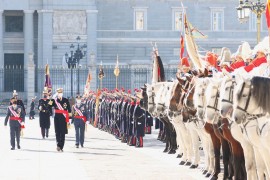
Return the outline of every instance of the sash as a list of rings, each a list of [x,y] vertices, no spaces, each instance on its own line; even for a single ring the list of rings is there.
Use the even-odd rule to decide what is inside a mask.
[[[9,109],[11,113],[12,113],[14,117],[10,117],[10,120],[16,120],[21,124],[22,120],[22,118],[20,118],[20,117],[17,113],[17,112],[13,110],[11,106],[9,106]],[[23,126],[22,124],[21,127],[21,128],[25,128],[24,124]]]
[[[83,119],[84,122],[86,122],[86,118],[78,108],[77,109],[75,105],[73,105],[73,107],[75,110],[79,115],[80,116],[74,116],[74,118],[79,119]]]
[[[57,99],[55,99],[55,102],[58,108],[58,111],[56,108],[55,113],[62,114],[64,114],[62,115],[66,118],[66,122],[69,123],[69,118],[68,111],[64,110],[60,103],[57,102]]]

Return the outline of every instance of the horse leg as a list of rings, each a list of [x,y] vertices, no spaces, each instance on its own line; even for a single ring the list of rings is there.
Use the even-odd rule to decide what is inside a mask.
[[[215,168],[213,173],[212,173],[211,175],[209,171],[206,175],[206,177],[210,177],[212,175],[212,178],[210,179],[214,180],[218,179],[218,174],[219,174],[221,170],[220,169],[220,149],[221,145],[220,141],[214,132],[213,126],[209,123],[206,122],[205,127],[206,132],[210,134],[211,140],[213,145],[214,155],[214,162]]]
[[[184,165],[185,163],[193,161],[192,160],[192,144],[190,135],[188,130],[185,124],[181,121],[180,123],[179,121],[179,128],[182,130],[180,131],[183,144],[185,144],[185,148],[186,154],[185,153],[183,157],[182,158],[182,162],[181,160],[180,165]]]
[[[194,122],[191,122],[189,123],[191,135],[193,147],[194,157],[194,161],[193,159],[192,166],[189,168],[197,168],[200,160],[199,149],[199,138],[198,134],[196,130],[196,126]]]
[[[183,155],[183,147],[184,149],[183,145],[184,146],[180,136],[179,128],[177,123],[174,123],[175,130],[176,134],[176,141],[178,149],[178,153],[177,158],[181,158]]]

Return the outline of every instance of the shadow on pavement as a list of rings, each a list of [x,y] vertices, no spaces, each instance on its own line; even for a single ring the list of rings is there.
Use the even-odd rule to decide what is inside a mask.
[[[111,153],[97,153],[85,152],[81,152],[67,151],[63,150],[65,151],[62,153],[67,153],[78,154],[87,154],[92,155],[90,154],[95,155],[109,155],[118,156],[122,156],[122,155]],[[45,153],[49,153],[47,152],[52,153],[57,153],[61,154],[61,152],[56,151],[56,150],[54,151],[42,150],[26,149],[22,149],[22,151],[36,152],[38,153],[40,152]]]

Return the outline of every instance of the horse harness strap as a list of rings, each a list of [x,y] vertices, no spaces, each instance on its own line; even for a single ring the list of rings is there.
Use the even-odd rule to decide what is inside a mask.
[[[244,109],[239,106],[237,106],[237,110],[238,109],[248,114],[247,112],[247,108],[248,108],[251,96],[251,86],[249,86],[250,88],[247,101],[245,107],[245,109]],[[244,83],[243,87],[243,89],[245,85]],[[241,92],[243,93],[242,89]]]
[[[208,105],[207,108],[214,109],[215,111],[219,111],[217,107],[218,105],[219,92],[218,89],[215,97],[217,97],[215,99],[214,106],[212,106]]]

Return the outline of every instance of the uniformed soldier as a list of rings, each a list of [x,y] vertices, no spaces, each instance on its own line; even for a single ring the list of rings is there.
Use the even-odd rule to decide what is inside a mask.
[[[11,150],[14,150],[15,148],[15,136],[16,138],[17,144],[17,148],[20,149],[20,138],[21,126],[24,126],[24,119],[25,115],[22,106],[18,105],[17,103],[17,99],[13,97],[10,101],[13,104],[9,106],[7,110],[7,114],[5,120],[4,125],[7,126],[7,123],[9,119],[10,131],[10,136]]]
[[[30,104],[30,109],[29,118],[30,120],[35,119],[34,114],[35,116],[35,98],[32,98],[31,105]]]
[[[75,103],[72,107],[72,123],[74,123],[76,138],[76,145],[75,143],[76,148],[79,148],[79,144],[82,146],[80,147],[84,147],[84,143],[85,129],[87,119],[87,115],[86,104],[81,102],[81,96],[77,95],[79,96],[76,96],[76,105]]]
[[[50,100],[49,105],[53,107],[54,107],[55,111],[54,122],[56,136],[57,146],[57,151],[59,151],[63,152],[63,148],[65,143],[65,134],[68,134],[68,130],[67,127],[69,124],[69,116],[72,117],[70,104],[68,100],[68,99],[63,97],[63,89],[61,88],[58,89],[57,90],[57,98]]]
[[[153,118],[148,111],[145,111],[145,115],[146,113],[145,118],[145,123],[146,125],[145,130],[145,134],[151,134],[152,130],[151,132],[151,129],[153,125]]]
[[[45,88],[43,92],[43,98],[39,100],[38,111],[39,109],[39,117],[41,132],[41,134],[44,140],[45,136],[48,138],[49,134],[50,122],[50,117],[52,114],[52,109],[50,105],[48,104],[50,100],[48,98],[48,90]]]
[[[22,109],[24,115],[23,119],[25,119],[25,117],[26,113],[24,104],[22,100],[18,98],[18,94],[15,89],[14,91],[13,89],[13,99],[14,97],[17,101],[17,105],[19,105],[23,108]],[[12,102],[10,102],[10,105],[12,105]]]

